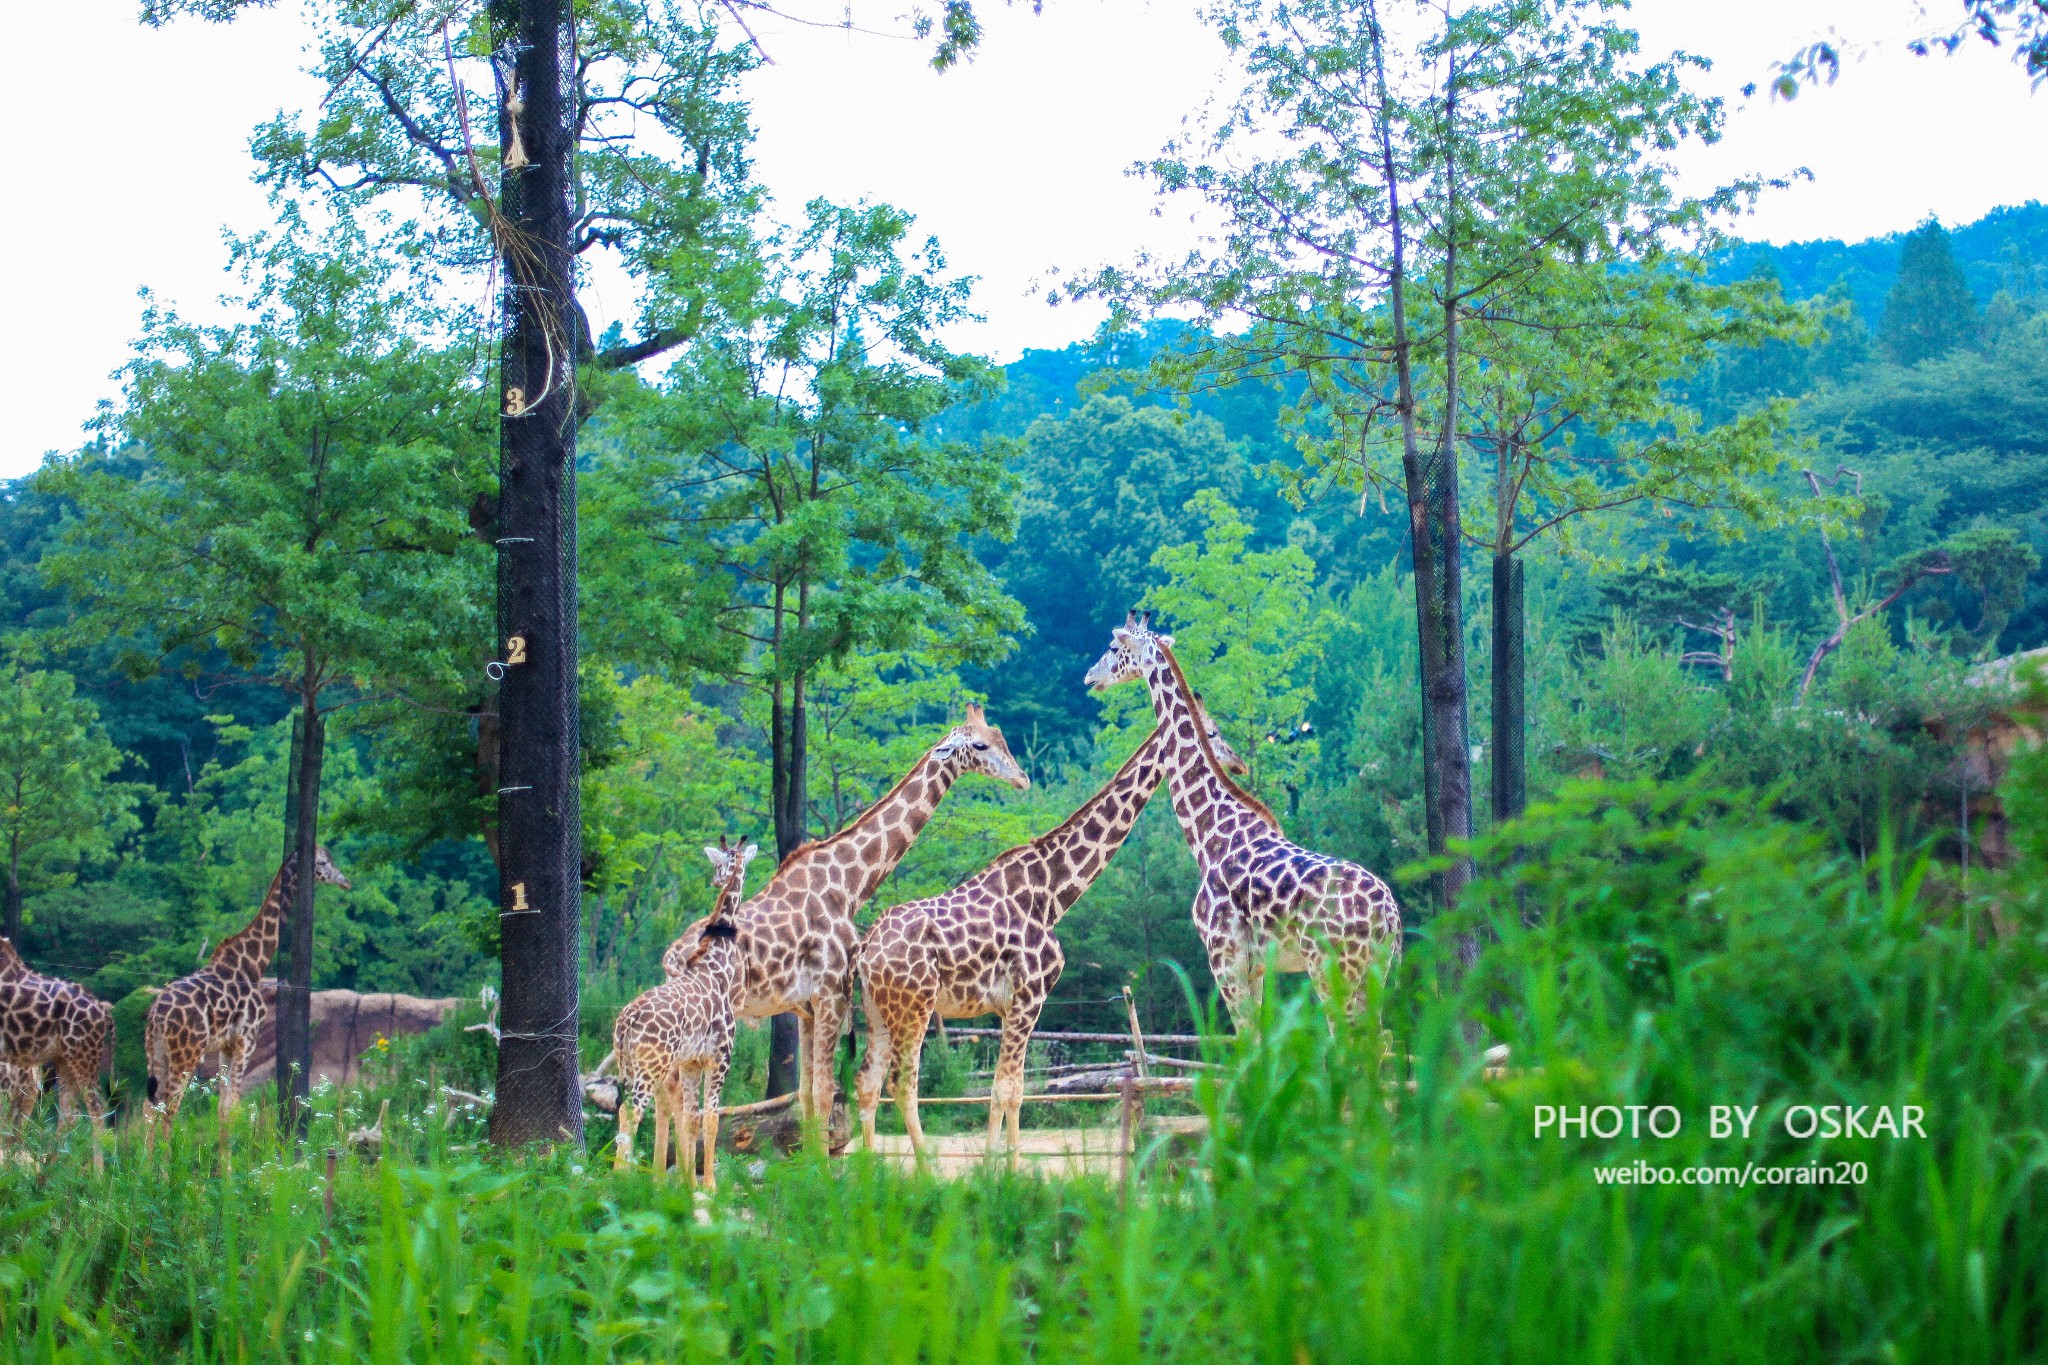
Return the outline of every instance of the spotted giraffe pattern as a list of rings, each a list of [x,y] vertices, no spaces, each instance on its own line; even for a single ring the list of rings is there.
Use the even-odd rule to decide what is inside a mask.
[[[654,1117],[653,1164],[657,1176],[667,1172],[669,1121],[675,1120],[679,1165],[694,1188],[698,1161],[695,1138],[701,1135],[703,1173],[706,1189],[716,1189],[715,1156],[721,1097],[731,1058],[741,971],[730,914],[740,898],[748,865],[758,846],[730,847],[722,837],[720,845],[703,850],[712,862],[716,894],[713,909],[696,928],[691,951],[662,984],[643,993],[622,1009],[614,1025],[613,1048],[621,1080],[614,1168],[632,1165],[631,1146],[641,1115],[651,1107]]]
[[[29,1120],[41,1094],[42,1082],[41,1068],[19,1067],[0,1061],[0,1097],[6,1104],[5,1123],[17,1129]],[[21,980],[29,975],[29,969],[9,939],[0,935],[0,982]]]
[[[42,1068],[54,1065],[59,1086],[59,1126],[69,1126],[82,1106],[91,1122],[95,1170],[102,1169],[105,1105],[97,1077],[112,1065],[114,1026],[112,1007],[73,983],[30,971],[10,940],[0,936],[0,1065],[5,1065],[11,1124],[25,1125],[39,1096]]]
[[[873,1147],[876,1113],[885,1080],[890,1084],[915,1149],[925,1146],[918,1110],[918,1065],[929,1019],[998,1015],[1002,1029],[988,1116],[988,1150],[994,1153],[1004,1124],[1012,1153],[1017,1148],[1026,1049],[1045,1002],[1062,974],[1064,958],[1054,927],[1114,857],[1164,775],[1170,737],[1157,729],[1102,788],[1055,829],[1006,853],[948,893],[894,906],[880,917],[861,942],[858,967],[869,1028],[867,1050],[855,1087],[864,1141]]]
[[[273,880],[257,913],[247,926],[219,943],[207,966],[166,986],[149,1006],[145,1027],[145,1057],[148,1070],[147,1104],[144,1115],[145,1151],[153,1144],[155,1129],[174,1120],[193,1074],[206,1055],[217,1052],[221,1057],[219,1111],[221,1146],[226,1149],[231,1111],[238,1098],[242,1076],[267,1011],[260,982],[276,952],[285,911],[295,898],[297,858],[287,856]],[[335,866],[326,848],[316,849],[315,880],[347,889],[352,885]]]
[[[1084,682],[1098,690],[1137,678],[1147,683],[1160,729],[1175,738],[1166,769],[1176,814],[1201,874],[1192,914],[1219,989],[1239,1028],[1244,1026],[1256,1004],[1269,952],[1281,971],[1309,971],[1318,991],[1327,989],[1327,968],[1333,954],[1354,1008],[1363,1001],[1367,973],[1390,964],[1401,948],[1399,907],[1388,885],[1357,864],[1305,850],[1287,839],[1271,811],[1221,772],[1197,718],[1190,687],[1171,651],[1171,637],[1153,633],[1147,621],[1133,617],[1113,632],[1110,648],[1088,672]]]
[[[1000,730],[987,723],[980,706],[968,706],[965,719],[922,756],[903,779],[852,822],[834,834],[799,847],[784,860],[766,886],[732,913],[744,975],[740,1017],[756,1018],[794,1011],[800,1023],[798,1104],[807,1119],[828,1113],[834,1092],[833,1065],[840,1029],[849,1016],[859,934],[853,917],[913,843],[952,784],[963,774],[976,771],[1022,791],[1031,783],[1010,752]]]

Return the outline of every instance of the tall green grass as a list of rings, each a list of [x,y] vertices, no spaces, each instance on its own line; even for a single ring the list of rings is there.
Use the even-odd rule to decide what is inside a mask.
[[[1967,907],[1934,897],[1910,858],[1847,865],[1746,801],[1679,787],[1577,787],[1480,851],[1493,869],[1465,912],[1489,935],[1479,969],[1454,981],[1430,942],[1418,945],[1358,1026],[1333,1022],[1304,990],[1270,993],[1257,1030],[1210,1047],[1226,1068],[1201,1096],[1211,1132],[1192,1160],[1151,1159],[1131,1182],[1042,1180],[993,1168],[958,1183],[902,1174],[860,1157],[725,1163],[726,1186],[700,1217],[685,1194],[643,1172],[616,1179],[600,1152],[493,1156],[468,1117],[446,1128],[415,1077],[399,1083],[382,1160],[341,1157],[328,1216],[322,1154],[382,1098],[374,1089],[324,1098],[303,1165],[281,1160],[259,1116],[238,1128],[234,1178],[219,1179],[204,1104],[152,1166],[127,1144],[95,1180],[80,1139],[39,1135],[43,1165],[0,1171],[0,1351],[24,1361],[992,1361],[2007,1361],[2048,1353],[2048,1075],[2041,925],[1996,939]],[[1592,1167],[1639,1157],[1666,1164],[1865,1160],[1862,1186],[1599,1186]],[[1790,1103],[1920,1104],[1928,1139],[1793,1142],[1771,1118]],[[1535,1137],[1537,1104],[1672,1103],[1685,1130],[1670,1142]],[[1707,1104],[1760,1105],[1749,1140],[1709,1138]],[[1515,1049],[1509,1076],[1484,1077],[1473,1018]]]

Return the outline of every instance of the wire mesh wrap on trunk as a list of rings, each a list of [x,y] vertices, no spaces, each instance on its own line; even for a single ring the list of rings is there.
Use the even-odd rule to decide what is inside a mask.
[[[281,1130],[296,1137],[298,1128],[293,1119],[306,1093],[306,1069],[310,1061],[310,998],[307,994],[303,1016],[293,988],[302,973],[296,932],[299,915],[296,902],[285,907],[278,951],[272,965],[278,984],[275,1000],[275,1069]],[[297,859],[299,814],[302,806],[303,753],[306,742],[304,709],[294,714],[288,766],[280,862]],[[310,982],[310,961],[304,963],[306,980]]]
[[[1418,630],[1422,700],[1422,754],[1428,845],[1432,856],[1445,853],[1449,839],[1470,837],[1470,780],[1469,731],[1463,684],[1464,654],[1460,629],[1462,587],[1454,470],[1443,443],[1434,443],[1423,456],[1422,485],[1427,533],[1413,548],[1417,558]],[[1446,874],[1440,872],[1431,877],[1431,898],[1439,911],[1453,899]]]
[[[1491,816],[1496,825],[1519,816],[1526,807],[1526,766],[1525,613],[1524,562],[1512,554],[1497,554],[1493,561],[1491,732]]]
[[[577,642],[573,260],[570,248],[575,59],[569,0],[494,0],[490,11],[501,57],[510,55],[517,114],[501,99],[501,150],[521,146],[528,164],[508,166],[501,180],[501,221],[495,228],[505,271],[498,549],[498,625],[506,666],[498,691],[501,969],[498,1076],[490,1135],[500,1145],[582,1139],[582,1107],[577,1070],[581,872]]]

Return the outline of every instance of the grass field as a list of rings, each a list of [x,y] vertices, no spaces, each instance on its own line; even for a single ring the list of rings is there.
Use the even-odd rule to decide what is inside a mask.
[[[329,1197],[323,1153],[386,1097],[375,1088],[325,1096],[302,1162],[283,1161],[260,1113],[237,1128],[234,1177],[219,1179],[205,1104],[152,1165],[123,1134],[103,1178],[92,1176],[82,1139],[38,1130],[38,1160],[0,1170],[0,1350],[15,1360],[991,1361],[2018,1361],[2048,1353],[2048,1120],[2039,925],[1999,938],[1912,866],[1844,867],[1736,802],[1623,790],[1534,818],[1514,873],[1473,896],[1495,935],[1479,968],[1452,986],[1427,942],[1412,952],[1367,1025],[1333,1027],[1306,993],[1274,994],[1256,1031],[1209,1049],[1228,1069],[1199,1096],[1207,1132],[1154,1145],[1131,1178],[1011,1174],[998,1163],[940,1175],[861,1155],[728,1162],[720,1195],[706,1205],[644,1171],[616,1177],[598,1146],[506,1159],[481,1147],[478,1121],[434,1110],[419,1078],[397,1081],[382,1160],[341,1156]],[[1858,1185],[1606,1185],[1594,1168],[1639,1159],[1658,1164],[1867,1165]],[[1684,1125],[1673,1139],[1535,1134],[1535,1105],[1669,1104]],[[1926,1138],[1789,1136],[1789,1105],[1919,1106]],[[1515,1047],[1509,1075],[1483,1077],[1472,1017]],[[1711,1135],[1710,1105],[1758,1106],[1750,1137]]]

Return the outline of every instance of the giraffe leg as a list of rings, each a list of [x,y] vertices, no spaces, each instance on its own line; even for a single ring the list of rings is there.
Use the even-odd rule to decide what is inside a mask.
[[[219,1124],[219,1145],[224,1166],[232,1160],[230,1137],[232,1114],[238,1097],[249,1048],[248,1039],[238,1036],[231,1036],[222,1043],[219,1098],[218,1102]]]
[[[883,1089],[894,1063],[893,1039],[883,1012],[877,1005],[873,988],[869,987],[863,991],[863,1005],[869,1024],[868,1040],[856,1082],[856,1097],[864,1150],[872,1151],[876,1140],[876,1115]]]
[[[620,1068],[620,1091],[614,1162],[616,1170],[625,1170],[633,1164],[632,1149],[634,1138],[641,1118],[649,1106],[650,1093],[638,1058],[628,1046],[617,1049]]]
[[[891,1027],[896,1037],[894,1091],[903,1121],[914,1151],[921,1161],[925,1154],[925,1141],[918,1110],[921,1056],[929,1013],[920,1007],[896,1017]]]
[[[798,1041],[796,1058],[798,1115],[800,1120],[808,1120],[814,1114],[814,1098],[811,1092],[812,1073],[809,1061],[814,1040],[810,1008],[806,1005],[796,1011],[798,1022]]]
[[[677,1164],[687,1189],[694,1191],[697,1185],[697,1158],[696,1143],[697,1095],[700,1088],[700,1072],[694,1068],[679,1069],[671,1075],[669,1106],[675,1118],[676,1132]]]
[[[89,1118],[93,1165],[96,1174],[105,1170],[102,1146],[105,1107],[98,1085],[98,1043],[94,1040],[85,1056],[67,1056],[59,1062],[60,1127],[67,1128],[81,1106]]]
[[[41,1068],[36,1066],[10,1066],[5,1067],[8,1113],[4,1132],[9,1140],[25,1143],[37,1102],[41,1092]],[[4,1154],[4,1144],[0,1144],[0,1154]]]
[[[652,1095],[654,1122],[653,1149],[653,1170],[657,1179],[666,1179],[669,1152],[670,1096],[670,1086],[664,1077],[652,1087]]]
[[[14,1066],[9,1068],[9,1123],[18,1136],[25,1135],[41,1095],[41,1068],[36,1066]]]
[[[838,1091],[836,1068],[840,1030],[848,1001],[842,995],[822,991],[813,1005],[810,1064],[812,1081],[810,1087],[817,1127],[814,1140],[821,1150],[829,1146],[832,1117]]]
[[[1010,1135],[1009,1152],[1012,1167],[1016,1163],[1018,1117],[1023,1089],[1023,1073],[1031,1031],[1037,1016],[1036,1008],[1013,1008],[1004,1013],[998,1057],[992,1080],[986,1153],[992,1157],[998,1150],[1003,1126],[1007,1123]]]
[[[716,1191],[716,1147],[723,1088],[730,1067],[731,1051],[731,1037],[730,1032],[704,1078],[700,1126],[701,1132],[704,1185],[708,1191]]]
[[[154,1089],[154,1101],[145,1112],[145,1119],[154,1118],[154,1124],[145,1123],[145,1155],[150,1149],[150,1134],[154,1128],[161,1128],[168,1138],[195,1070],[197,1058],[165,1058],[159,1084]],[[152,1063],[152,1080],[160,1078]]]
[[[1235,1028],[1241,1032],[1253,1026],[1256,1017],[1257,981],[1262,974],[1251,967],[1249,955],[1239,943],[1218,938],[1207,945],[1212,975]]]
[[[627,1098],[622,1094],[617,1114],[617,1129],[614,1142],[614,1171],[623,1171],[632,1165],[631,1151],[633,1138],[640,1119],[641,1107],[636,1099]]]

